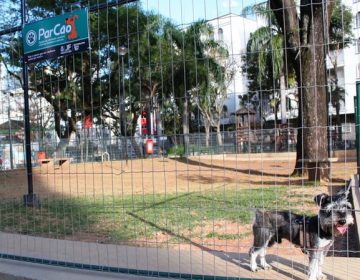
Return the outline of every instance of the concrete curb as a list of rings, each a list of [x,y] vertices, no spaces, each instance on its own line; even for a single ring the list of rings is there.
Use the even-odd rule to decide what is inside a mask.
[[[288,161],[289,160],[296,160],[296,152],[281,152],[279,153],[254,153],[236,154],[232,154],[210,155],[204,154],[193,156],[188,156],[189,159],[197,160],[201,159],[212,160],[247,161],[251,160],[252,161],[265,161],[284,160]],[[352,162],[356,161],[356,157],[352,156],[352,154],[348,156],[342,154],[335,153],[330,157],[328,159],[329,162]]]

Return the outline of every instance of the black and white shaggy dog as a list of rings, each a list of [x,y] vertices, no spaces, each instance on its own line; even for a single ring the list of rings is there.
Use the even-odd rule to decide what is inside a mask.
[[[303,251],[309,254],[309,264],[308,279],[313,280],[324,278],[321,267],[328,251],[334,241],[334,237],[345,234],[348,230],[348,226],[354,223],[352,212],[352,206],[348,199],[349,189],[338,192],[338,193],[332,196],[325,194],[318,195],[313,199],[320,207],[318,215],[309,217],[298,215],[285,211],[263,211],[257,210],[253,227],[254,242],[253,246],[250,250],[250,268],[253,272],[258,270],[257,258],[259,257],[261,269],[268,269],[272,267],[265,261],[266,249],[276,243],[280,243],[283,238],[287,239],[295,245],[301,247]]]

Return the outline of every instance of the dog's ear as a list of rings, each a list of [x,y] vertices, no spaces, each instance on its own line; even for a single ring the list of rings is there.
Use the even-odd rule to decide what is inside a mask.
[[[329,195],[328,195],[324,193],[318,195],[317,194],[314,198],[315,203],[320,206],[324,205],[328,200],[329,199]]]

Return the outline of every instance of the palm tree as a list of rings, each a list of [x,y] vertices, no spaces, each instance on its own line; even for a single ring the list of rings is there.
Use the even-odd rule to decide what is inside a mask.
[[[324,38],[324,34],[329,34],[330,48],[334,47],[339,49],[345,47],[345,45],[337,42],[349,42],[344,36],[350,28],[351,16],[349,23],[345,18],[344,6],[341,6],[341,1],[326,1],[326,3],[312,3],[308,5],[302,5],[299,9],[294,0],[277,0],[275,1],[267,1],[267,4],[260,4],[251,8],[254,10],[258,9],[261,14],[269,15],[272,23],[278,33],[272,35],[277,35],[282,36],[283,44],[282,48],[287,50],[286,55],[287,67],[288,73],[295,73],[296,81],[300,91],[298,95],[299,104],[298,121],[298,128],[305,127],[298,130],[297,147],[297,157],[294,174],[303,174],[304,170],[303,161],[304,158],[310,162],[316,162],[316,172],[309,173],[309,179],[314,180],[312,175],[317,174],[323,179],[328,179],[327,156],[327,135],[325,129],[327,122],[327,112],[323,108],[327,106],[326,99],[325,87],[316,85],[326,85],[325,74],[325,58],[323,45],[327,43]],[[329,19],[330,24],[329,29],[324,29],[324,13],[325,9],[330,16]],[[339,12],[338,24],[334,24],[335,16]],[[317,162],[318,157],[322,158],[322,162]],[[313,57],[318,57],[315,64]],[[334,92],[341,94],[341,89]],[[341,98],[334,98],[334,100],[341,101]],[[314,100],[318,100],[316,103],[314,107]],[[321,126],[323,129],[316,129]],[[277,64],[274,59],[273,64]],[[276,54],[272,57],[276,58]],[[317,114],[317,118],[313,117]]]
[[[256,72],[255,81],[254,80],[250,82],[250,88],[255,86],[255,88],[266,88],[268,93],[268,88],[272,88],[272,98],[271,102],[281,106],[281,122],[286,124],[286,80],[289,80],[289,72],[291,75],[291,71],[286,72],[285,63],[284,64],[285,59],[283,33],[276,20],[272,12],[268,7],[267,3],[261,3],[256,5],[244,8],[243,14],[255,13],[266,19],[268,25],[261,27],[251,34],[248,44],[248,52],[250,52],[250,59],[247,63],[255,62],[258,69]],[[275,121],[277,121],[277,110],[275,110]]]
[[[225,47],[211,38],[212,28],[209,24],[202,20],[194,23],[180,34],[178,32],[174,33],[170,40],[176,44],[177,54],[181,61],[174,69],[174,79],[177,85],[174,89],[175,97],[178,103],[178,107],[182,109],[183,113],[183,128],[185,147],[187,150],[189,126],[189,119],[191,110],[191,106],[195,105],[202,115],[208,140],[211,127],[216,127],[218,137],[218,144],[222,146],[222,141],[220,127],[220,120],[226,95],[227,83],[231,76],[230,72],[231,67],[226,67],[221,63],[228,58],[228,53]],[[207,146],[210,141],[206,141]]]

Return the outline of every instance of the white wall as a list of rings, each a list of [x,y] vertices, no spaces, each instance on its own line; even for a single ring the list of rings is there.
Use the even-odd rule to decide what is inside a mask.
[[[240,68],[242,64],[241,57],[246,51],[246,45],[251,33],[266,23],[260,19],[248,19],[235,14],[230,14],[214,19],[208,22],[214,27],[215,39],[219,39],[218,31],[220,27],[223,31],[223,41],[228,46],[230,57],[238,63],[239,69],[232,84],[228,87],[228,98],[225,103],[228,109],[229,114],[235,112],[239,107],[239,101],[238,96],[247,92],[247,81],[246,76],[241,73]],[[342,51],[338,59],[339,67],[338,73],[339,75],[339,85],[344,87],[346,92],[345,98],[345,102],[341,108],[341,114],[350,114],[354,113],[354,97],[356,94],[356,81],[360,81],[360,53],[357,52],[356,44],[355,43]],[[353,15],[353,33],[355,39],[360,39],[360,27],[356,27],[356,15],[360,10],[360,0],[343,0],[344,4],[352,9]],[[333,67],[328,63],[328,69]]]
[[[228,88],[228,98],[225,103],[228,109],[229,114],[233,113],[240,108],[238,96],[247,92],[247,81],[246,76],[241,73],[241,67],[242,63],[241,56],[246,53],[246,46],[252,32],[262,26],[262,21],[245,18],[235,14],[229,14],[209,21],[209,23],[214,27],[214,35],[216,40],[220,40],[218,30],[223,29],[223,41],[228,48],[229,54],[229,59],[235,61],[237,65],[237,71],[234,80]]]
[[[356,43],[347,48],[343,50],[339,59],[339,75],[339,85],[344,87],[346,92],[345,99],[345,103],[341,110],[340,114],[349,114],[354,113],[354,97],[356,94],[356,81],[360,81],[360,73],[357,69],[360,64],[360,55],[357,51],[356,44]],[[355,42],[360,36],[360,28],[356,26],[356,16],[357,12],[360,12],[360,1],[353,3],[358,0],[343,0],[343,3],[347,6],[351,8],[353,15],[353,21],[352,25],[353,27],[353,31]]]

